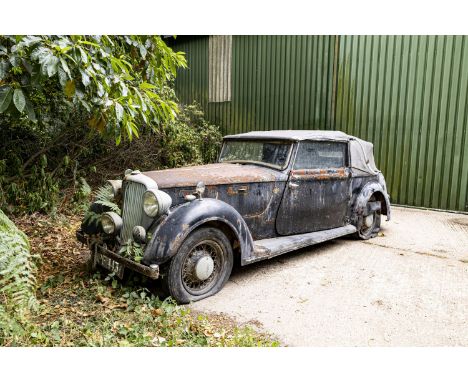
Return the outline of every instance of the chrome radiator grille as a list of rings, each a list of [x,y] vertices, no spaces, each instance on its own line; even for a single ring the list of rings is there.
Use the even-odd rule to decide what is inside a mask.
[[[124,244],[132,237],[132,231],[135,226],[141,224],[143,216],[143,195],[146,190],[145,185],[136,182],[128,181],[123,184],[124,197],[122,217],[123,221],[123,225],[121,233],[121,238]]]

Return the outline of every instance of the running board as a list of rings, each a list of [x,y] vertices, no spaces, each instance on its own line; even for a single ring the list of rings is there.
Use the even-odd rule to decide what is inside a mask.
[[[254,241],[254,252],[250,258],[245,259],[245,264],[247,264],[262,260],[271,258],[279,255],[333,239],[354,233],[357,231],[356,227],[352,225],[347,225],[342,227],[321,231],[303,234],[287,236],[283,236],[269,239],[265,239]]]

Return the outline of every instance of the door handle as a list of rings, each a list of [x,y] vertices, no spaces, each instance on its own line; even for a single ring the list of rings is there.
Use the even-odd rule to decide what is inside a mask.
[[[233,196],[231,195],[246,194],[248,191],[248,186],[241,186],[237,187],[231,186],[227,189],[228,196],[229,195]]]
[[[290,187],[288,188],[294,189],[300,186],[299,185],[298,183],[289,182],[288,186]]]

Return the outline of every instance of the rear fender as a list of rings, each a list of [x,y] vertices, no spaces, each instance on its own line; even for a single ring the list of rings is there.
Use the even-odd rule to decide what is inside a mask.
[[[253,240],[250,232],[242,216],[230,205],[222,201],[210,198],[196,200],[176,206],[161,222],[157,224],[152,234],[151,240],[146,247],[142,262],[145,264],[161,264],[166,262],[176,255],[183,242],[192,231],[204,224],[212,222],[223,224],[228,227],[239,244],[241,254],[241,258],[249,257],[253,251]]]
[[[369,182],[362,188],[360,193],[356,200],[353,210],[353,215],[354,225],[359,224],[359,217],[362,217],[366,210],[368,202],[371,196],[375,194],[377,201],[381,201],[381,213],[386,215],[387,219],[385,220],[389,221],[391,216],[391,210],[389,198],[387,193],[381,184],[377,182]]]

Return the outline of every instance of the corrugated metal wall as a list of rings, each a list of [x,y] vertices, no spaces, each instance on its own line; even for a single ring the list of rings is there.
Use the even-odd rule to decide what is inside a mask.
[[[338,75],[335,128],[373,142],[376,160],[386,178],[393,202],[403,204],[453,210],[467,210],[468,168],[468,130],[467,126],[468,106],[468,38],[464,36],[341,36],[339,40]]]
[[[191,40],[179,35],[173,45],[174,49],[186,52],[189,70],[180,70],[176,82],[176,91],[182,101],[186,102],[199,101],[210,119],[220,125],[224,133],[246,132],[251,130],[327,128],[331,120],[326,116],[330,113],[333,67],[334,37],[326,36],[234,36],[232,44],[232,102],[208,103],[208,37],[195,37]]]
[[[186,52],[190,69],[180,72],[176,82],[176,91],[183,102],[199,101],[209,119],[221,126],[223,133],[235,133],[253,130],[282,129],[335,129],[344,131],[375,143],[376,162],[385,174],[393,203],[463,211],[468,211],[468,125],[468,36],[234,36],[232,50],[232,102],[208,103],[208,36],[187,38],[178,36],[174,48]]]
[[[191,36],[193,37],[178,36],[175,41],[171,45],[174,50],[185,52],[186,57],[188,64],[188,69],[178,69],[175,85],[176,92],[180,100],[185,103],[191,103],[195,101],[202,105],[203,109],[206,110],[208,103],[208,88],[209,90],[208,79],[209,64],[208,53],[208,36]]]

